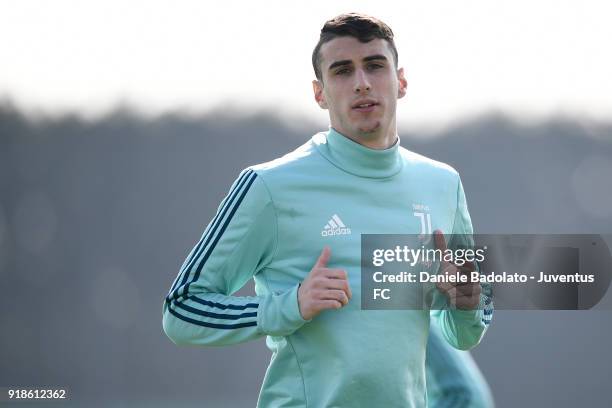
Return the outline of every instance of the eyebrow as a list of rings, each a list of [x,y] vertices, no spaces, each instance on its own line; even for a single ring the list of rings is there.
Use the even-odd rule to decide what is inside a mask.
[[[351,65],[353,61],[349,60],[339,60],[341,61],[336,61],[331,64],[327,70],[331,70],[340,66]],[[364,57],[362,61],[367,62],[375,60],[385,60],[386,62],[387,58],[383,55],[377,54],[378,55],[367,56],[369,57]]]

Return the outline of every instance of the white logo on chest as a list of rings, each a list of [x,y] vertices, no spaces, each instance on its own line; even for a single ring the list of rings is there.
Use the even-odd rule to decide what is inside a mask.
[[[321,232],[321,236],[325,237],[329,236],[340,235],[351,235],[351,229],[346,226],[336,213],[331,218],[323,228]]]
[[[422,204],[413,204],[413,215],[418,218],[419,218],[421,226],[421,230],[419,234],[421,237],[426,238],[425,244],[428,243],[431,238],[432,231],[432,227],[431,216],[429,206]]]

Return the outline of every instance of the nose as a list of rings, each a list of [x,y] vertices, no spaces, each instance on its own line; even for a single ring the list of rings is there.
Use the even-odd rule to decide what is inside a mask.
[[[356,93],[366,93],[370,91],[371,87],[366,74],[363,70],[360,69],[356,71],[355,80],[355,84],[354,89]]]

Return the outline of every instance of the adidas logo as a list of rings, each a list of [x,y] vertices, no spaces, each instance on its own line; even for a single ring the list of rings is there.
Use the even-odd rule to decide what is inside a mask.
[[[325,226],[321,232],[322,237],[340,235],[347,235],[351,234],[351,229],[346,226],[338,216],[337,214],[334,214]]]

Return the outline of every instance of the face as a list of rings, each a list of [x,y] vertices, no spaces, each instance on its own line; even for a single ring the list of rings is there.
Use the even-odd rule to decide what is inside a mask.
[[[404,77],[403,69],[396,70],[392,53],[386,41],[382,39],[375,39],[363,44],[354,37],[336,37],[325,44],[320,49],[322,81],[313,81],[315,99],[321,108],[329,110],[331,126],[341,133],[351,137],[372,139],[391,132],[395,135],[396,129],[395,121],[397,100],[405,95],[407,83]]]

